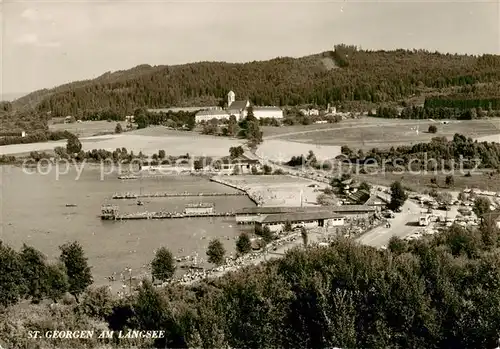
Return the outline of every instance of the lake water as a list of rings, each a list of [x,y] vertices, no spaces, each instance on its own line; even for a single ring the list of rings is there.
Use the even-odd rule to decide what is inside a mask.
[[[0,204],[0,220],[1,226],[0,239],[18,250],[24,242],[42,251],[51,260],[59,256],[59,245],[76,240],[81,243],[89,260],[96,285],[107,284],[106,277],[115,272],[119,274],[126,267],[132,268],[134,275],[142,275],[146,271],[145,266],[153,257],[155,249],[165,245],[176,256],[190,255],[197,252],[201,258],[206,259],[205,251],[211,238],[219,237],[229,253],[234,251],[235,239],[241,230],[235,223],[233,218],[204,218],[169,220],[103,221],[99,218],[101,205],[106,202],[118,205],[121,212],[150,211],[183,211],[185,204],[201,202],[199,197],[143,199],[144,206],[137,206],[135,200],[110,200],[111,196],[117,192],[210,192],[235,192],[235,190],[200,177],[188,176],[174,176],[136,180],[119,180],[116,174],[100,179],[100,172],[98,168],[85,169],[80,178],[75,180],[77,173],[74,169],[57,180],[54,170],[47,175],[24,173],[20,167],[0,166],[1,199]],[[213,202],[218,213],[255,205],[245,195],[224,197],[205,197],[202,202]],[[77,204],[77,207],[66,207],[66,204]]]

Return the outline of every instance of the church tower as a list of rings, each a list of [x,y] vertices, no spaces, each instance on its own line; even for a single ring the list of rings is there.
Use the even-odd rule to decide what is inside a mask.
[[[228,100],[228,107],[232,106],[231,105],[235,100],[235,93],[232,91],[230,91],[227,96]]]

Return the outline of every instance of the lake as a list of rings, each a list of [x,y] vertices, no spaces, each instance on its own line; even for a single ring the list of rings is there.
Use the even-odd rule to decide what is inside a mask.
[[[146,273],[146,264],[153,258],[155,249],[165,245],[176,257],[198,253],[200,258],[206,259],[205,251],[210,240],[215,237],[220,238],[229,253],[234,252],[235,238],[241,231],[232,218],[201,218],[166,220],[102,221],[99,216],[101,205],[106,202],[118,205],[121,212],[150,211],[183,211],[185,204],[201,202],[199,197],[179,198],[143,198],[144,206],[137,206],[135,200],[110,200],[113,194],[119,192],[151,193],[156,192],[235,192],[235,190],[200,177],[190,176],[171,176],[159,178],[146,178],[139,180],[119,180],[116,174],[106,176],[101,181],[99,167],[86,168],[77,181],[77,171],[73,167],[69,173],[57,179],[54,170],[45,175],[39,173],[27,174],[21,168],[12,166],[0,166],[1,201],[0,206],[0,220],[2,227],[0,239],[17,250],[25,243],[43,252],[51,261],[59,256],[59,245],[76,240],[81,243],[92,267],[95,285],[109,284],[106,278],[115,272],[119,275],[124,268],[131,267],[133,276]],[[247,196],[229,196],[225,197],[205,197],[202,202],[213,202],[218,213],[255,205]],[[66,207],[66,204],[76,204],[78,207]]]

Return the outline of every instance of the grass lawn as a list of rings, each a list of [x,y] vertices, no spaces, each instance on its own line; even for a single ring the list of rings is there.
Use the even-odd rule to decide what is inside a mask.
[[[80,137],[89,137],[102,134],[110,133],[114,133],[116,126],[118,122],[113,121],[109,122],[105,121],[85,121],[80,123],[76,122],[67,124],[61,123],[49,125],[49,129],[52,131],[62,131],[66,130]],[[120,122],[124,130],[125,128],[126,122]]]

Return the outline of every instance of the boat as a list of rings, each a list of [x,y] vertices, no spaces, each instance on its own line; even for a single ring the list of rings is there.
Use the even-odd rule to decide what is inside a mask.
[[[75,204],[66,204],[66,207],[77,207],[77,205]]]
[[[138,202],[137,200],[137,204],[138,206],[142,206],[145,204],[143,202],[139,200]]]

